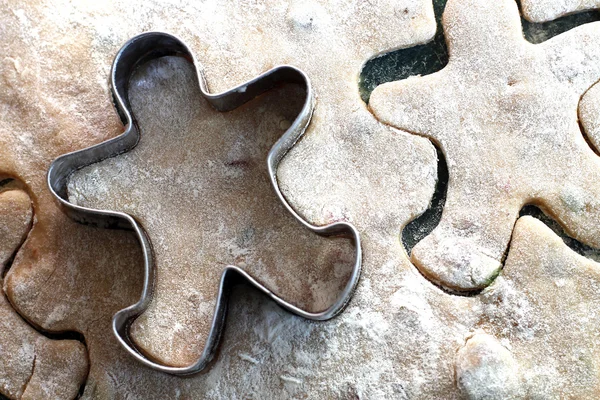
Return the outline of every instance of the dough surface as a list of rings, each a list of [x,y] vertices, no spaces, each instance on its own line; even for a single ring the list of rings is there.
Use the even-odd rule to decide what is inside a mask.
[[[521,0],[521,4],[523,15],[524,17],[533,22],[547,22],[572,13],[593,9],[600,8],[600,0]]]
[[[499,311],[482,319],[481,328],[498,339],[502,345],[511,351],[523,380],[522,388],[526,393],[526,398],[597,398],[600,394],[600,362],[597,356],[600,346],[600,340],[595,325],[598,321],[597,311],[600,304],[600,298],[596,292],[600,278],[600,264],[576,253],[571,249],[543,223],[533,217],[525,216],[517,221],[505,267],[500,277],[483,294],[482,302],[484,307],[497,307]],[[510,311],[514,315],[506,314],[500,310]],[[503,318],[505,326],[498,324]]]
[[[3,293],[0,297],[0,394],[12,399],[35,399],[48,398],[69,400],[75,398],[87,376],[88,364],[85,346],[76,340],[51,340],[39,333],[17,314]],[[0,276],[4,276],[5,269],[30,230],[33,216],[30,197],[21,189],[0,186]],[[4,280],[0,278],[0,287]]]

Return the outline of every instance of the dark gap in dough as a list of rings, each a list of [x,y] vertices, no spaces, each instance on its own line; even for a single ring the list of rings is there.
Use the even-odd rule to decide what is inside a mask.
[[[577,253],[583,256],[591,259],[600,263],[600,250],[587,245],[568,235],[557,221],[547,214],[540,208],[535,205],[531,204],[523,207],[519,213],[519,217],[527,215],[532,216],[540,220],[551,229],[556,235],[560,237],[567,246]]]
[[[8,178],[4,179],[0,178],[0,188],[5,187],[3,186],[8,186],[10,183],[14,181],[12,178]]]
[[[411,76],[431,74],[440,70],[448,64],[448,52],[441,24],[441,17],[447,0],[433,0],[433,4],[437,27],[433,40],[424,44],[398,50],[385,54],[370,60],[365,63],[359,77],[359,92],[364,102],[368,104],[371,93],[375,88],[383,83],[405,79]]]
[[[434,143],[437,154],[438,164],[437,166],[438,176],[434,193],[428,208],[425,212],[405,226],[401,234],[403,246],[410,257],[412,250],[416,244],[430,234],[439,223],[441,219],[443,210],[445,204],[448,185],[449,173],[445,157],[439,146]]]

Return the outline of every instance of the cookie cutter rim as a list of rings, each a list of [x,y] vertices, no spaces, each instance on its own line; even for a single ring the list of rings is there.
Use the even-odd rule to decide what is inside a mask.
[[[214,358],[224,326],[231,287],[240,280],[250,284],[288,311],[311,320],[328,320],[342,312],[349,302],[359,281],[362,262],[362,249],[358,230],[350,222],[337,222],[322,226],[312,225],[297,213],[286,200],[279,187],[276,174],[280,162],[303,135],[310,123],[314,109],[315,100],[309,78],[302,70],[290,65],[277,66],[248,81],[228,90],[214,94],[209,91],[203,68],[187,45],[177,37],[164,32],[146,32],[132,38],[123,45],[114,59],[110,75],[111,92],[116,110],[125,128],[123,133],[111,139],[87,148],[60,156],[51,163],[47,175],[48,187],[63,212],[75,221],[103,228],[116,228],[133,230],[141,246],[144,264],[143,288],[139,300],[134,304],[117,312],[112,319],[113,332],[126,351],[141,363],[156,370],[176,375],[188,375],[202,371]],[[218,112],[231,111],[282,83],[299,83],[306,89],[306,97],[302,109],[292,124],[270,149],[267,158],[267,166],[271,185],[280,201],[291,215],[306,228],[322,236],[342,236],[352,239],[355,249],[355,262],[348,282],[334,303],[324,311],[313,313],[305,311],[282,299],[239,267],[231,265],[225,267],[221,277],[211,327],[199,359],[191,365],[183,367],[173,367],[156,362],[142,353],[128,335],[131,323],[145,311],[151,302],[154,290],[154,260],[151,242],[143,227],[131,215],[116,211],[92,209],[74,204],[68,201],[67,187],[68,179],[73,172],[84,167],[121,154],[134,148],[140,140],[140,133],[128,99],[128,86],[131,75],[140,64],[165,56],[183,56],[194,65],[201,94]]]

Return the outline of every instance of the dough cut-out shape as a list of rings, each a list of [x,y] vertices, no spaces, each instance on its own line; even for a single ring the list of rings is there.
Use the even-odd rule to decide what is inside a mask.
[[[417,75],[428,75],[436,72],[445,67],[448,62],[448,51],[442,25],[442,16],[447,0],[433,0],[437,29],[434,39],[427,43],[394,51],[368,61],[362,69],[359,84],[362,98],[367,103],[372,90],[383,83],[400,80]],[[430,233],[440,220],[445,200],[448,180],[448,173],[446,161],[438,148],[438,182],[428,210],[405,226],[402,230],[402,242],[406,251],[410,254],[414,245]],[[544,24],[530,22],[521,17],[523,35],[528,42],[538,44],[585,23],[600,21],[600,12],[586,12],[569,15]]]
[[[440,222],[433,231],[413,248],[410,258],[423,274],[435,283],[454,291],[470,291],[482,289],[499,273],[519,211],[525,204],[535,204],[557,220],[573,238],[595,247],[600,247],[599,219],[600,215],[600,159],[586,142],[578,125],[577,110],[580,97],[600,78],[600,23],[585,24],[535,46],[523,38],[518,8],[515,1],[449,0],[443,15],[443,24],[449,50],[449,64],[435,74],[380,85],[370,96],[370,108],[382,122],[431,139],[441,147],[448,165],[449,179],[446,201]]]
[[[591,9],[600,8],[600,0],[520,0],[522,12],[524,17],[533,22],[547,22],[553,20],[562,16]]]
[[[287,8],[272,7],[271,23],[263,25],[257,13],[244,18],[247,28],[239,28],[245,35],[230,35],[231,48],[245,47],[247,43],[271,43],[247,52],[250,56],[235,62],[239,69],[235,84],[264,70],[263,65],[272,66],[284,62],[295,65],[310,74],[317,100],[314,116],[304,138],[297,144],[306,151],[292,149],[282,162],[278,176],[283,192],[292,204],[295,184],[303,185],[296,193],[323,193],[319,200],[320,213],[305,213],[306,207],[300,203],[296,210],[308,220],[319,225],[345,220],[347,211],[339,206],[345,199],[339,197],[341,187],[351,181],[357,195],[346,207],[358,210],[365,207],[363,191],[369,186],[379,192],[377,178],[389,180],[389,174],[377,171],[376,178],[363,173],[363,155],[370,163],[375,150],[381,154],[376,160],[387,160],[405,174],[391,184],[401,193],[410,193],[406,200],[400,195],[398,201],[408,201],[410,210],[422,208],[422,197],[431,191],[435,173],[435,151],[428,141],[398,132],[379,123],[368,111],[358,95],[356,83],[361,66],[366,59],[397,46],[398,35],[358,35],[357,25],[371,32],[368,22],[382,16],[388,24],[394,25],[398,14],[423,34],[422,38],[411,42],[428,40],[434,29],[429,9],[421,15],[411,7],[401,7],[391,2],[383,2],[380,8],[368,8],[369,12],[359,12],[363,7],[359,3],[349,2],[334,6],[326,2],[292,1]],[[203,270],[196,261],[186,265],[186,274],[176,264],[158,260],[155,299],[145,313],[135,321],[130,336],[142,352],[164,364],[184,366],[196,360],[205,342],[207,326],[199,326],[213,310],[199,294]],[[163,239],[152,239],[158,257],[177,257],[185,262],[201,259],[199,254],[188,255],[166,250],[178,237],[159,228],[159,217],[165,221],[168,214],[181,215],[174,205],[169,211],[163,206],[162,217],[155,213],[156,207],[144,209],[140,203],[124,196],[107,196],[105,189],[135,170],[124,169],[119,179],[115,173],[121,167],[117,157],[79,171],[71,179],[70,197],[76,204],[92,208],[126,210],[154,230],[149,236],[163,235]],[[241,129],[235,126],[237,111],[216,117],[219,124],[231,123],[230,127],[206,136],[206,140],[220,138],[222,147],[205,143],[195,130],[189,130],[189,140],[199,140],[191,148],[213,147],[214,162],[206,165],[214,175],[227,175],[230,181],[242,180],[256,168],[259,172],[268,147],[255,148],[249,135],[255,128]],[[185,153],[171,157],[182,160],[181,169],[189,172],[190,185],[170,185],[169,190],[181,192],[176,196],[187,201],[193,209],[203,206],[194,197],[194,189],[202,200],[202,187],[192,186],[203,181],[204,169],[197,167],[201,158]],[[241,114],[248,112],[249,104],[239,110],[240,122],[247,119],[265,133],[278,131],[292,121],[297,109],[279,116],[261,115],[259,120]],[[180,122],[217,130],[216,121],[212,127],[201,118],[212,111],[201,109],[201,101],[181,110],[187,117]],[[231,74],[218,63],[206,68],[211,88],[232,80]],[[303,272],[301,276],[314,281],[310,286],[331,298],[340,290]],[[145,113],[138,119],[156,122],[156,109],[146,103],[136,106]],[[344,282],[344,267],[339,262],[337,268],[323,272],[341,275],[331,281]],[[396,158],[398,148],[416,161],[416,167]],[[292,188],[285,175],[301,176],[305,172],[306,182],[294,181]],[[156,138],[171,117],[165,114],[157,127]],[[247,258],[247,268],[252,268],[254,254],[242,254],[239,259]],[[216,157],[227,148],[231,152],[221,155],[231,159],[229,165]],[[151,194],[156,197],[169,195],[168,190],[156,190]],[[179,83],[172,90],[193,95]],[[269,141],[256,136],[256,145],[269,146]],[[164,112],[177,112],[166,103],[162,103]],[[239,251],[240,243],[230,243],[233,251]],[[191,233],[190,237],[197,242],[203,236]],[[163,91],[171,90],[166,82],[159,87]],[[135,191],[136,183],[122,188]],[[131,90],[143,89],[143,85],[132,85]],[[330,160],[329,153],[336,154],[336,162]],[[408,41],[411,34],[406,31],[403,41]],[[176,76],[171,67],[165,74]],[[285,161],[292,157],[296,160],[293,165]],[[261,30],[252,29],[253,24],[260,24]],[[156,218],[156,224],[149,223],[149,217]],[[386,147],[391,141],[399,148]],[[143,125],[140,146],[144,144]],[[228,17],[237,20],[237,11],[232,11],[235,15]],[[199,244],[188,249],[202,249]],[[348,20],[357,21],[352,24],[344,24]],[[148,179],[145,184],[156,186]],[[140,193],[130,193],[139,199]],[[354,254],[345,250],[339,254]],[[331,43],[333,33],[337,40]],[[305,297],[311,291],[303,290]],[[212,77],[221,74],[222,79]]]
[[[70,400],[76,397],[87,376],[88,363],[86,347],[77,340],[53,340],[44,336],[31,327],[12,307],[3,292],[0,296],[0,397],[5,396],[9,399],[59,399]],[[0,276],[4,276],[6,267],[25,238],[31,227],[33,216],[30,198],[25,192],[16,188],[0,187]],[[0,277],[0,287],[4,285]]]

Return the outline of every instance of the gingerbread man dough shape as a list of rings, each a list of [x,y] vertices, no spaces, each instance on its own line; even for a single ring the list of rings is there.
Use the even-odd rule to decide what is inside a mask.
[[[411,258],[420,271],[432,281],[452,291],[473,291],[487,286],[499,272],[520,209],[527,204],[535,204],[558,221],[571,236],[593,247],[600,247],[600,199],[600,159],[585,141],[578,124],[577,113],[579,99],[600,77],[600,23],[585,24],[536,46],[523,39],[517,3],[513,1],[449,0],[443,16],[443,25],[449,49],[449,63],[444,69],[434,74],[380,85],[371,95],[370,106],[377,118],[388,124],[429,138],[440,146],[447,160],[449,175],[447,198],[440,223],[433,231],[413,248]]]

